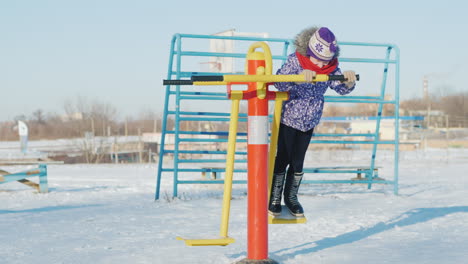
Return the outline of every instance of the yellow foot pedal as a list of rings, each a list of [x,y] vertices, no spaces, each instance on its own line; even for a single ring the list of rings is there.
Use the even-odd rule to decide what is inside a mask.
[[[297,217],[291,214],[286,206],[282,205],[282,208],[281,215],[275,216],[273,216],[269,214],[269,218],[268,220],[269,224],[302,224],[307,222],[307,220],[305,216]]]
[[[176,237],[177,240],[183,240],[187,246],[226,246],[230,244],[235,242],[235,239],[228,237],[223,237],[208,239],[187,239],[180,237]]]

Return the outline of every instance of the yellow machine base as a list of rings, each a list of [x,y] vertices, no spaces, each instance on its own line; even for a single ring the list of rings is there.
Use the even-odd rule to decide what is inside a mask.
[[[210,239],[187,239],[180,237],[176,237],[177,240],[183,240],[187,246],[226,246],[230,244],[235,242],[235,239],[228,237],[222,237]]]
[[[283,205],[281,215],[277,216],[268,215],[269,219],[268,220],[269,224],[302,224],[307,222],[307,219],[304,217],[297,217],[292,215],[287,208]]]

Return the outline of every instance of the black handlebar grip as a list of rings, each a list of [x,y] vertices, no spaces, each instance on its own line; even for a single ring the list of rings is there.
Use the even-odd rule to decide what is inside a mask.
[[[220,75],[215,75],[213,76],[192,76],[191,79],[194,82],[202,82],[219,81],[224,81],[224,76]]]
[[[329,75],[329,80],[332,81],[343,81],[345,80],[344,75]]]
[[[163,80],[163,85],[193,85],[193,81],[191,80]]]
[[[329,80],[333,81],[337,80],[335,81],[346,81],[346,77],[345,79],[344,75],[329,75]],[[356,79],[358,82],[360,78],[359,74],[356,74]]]

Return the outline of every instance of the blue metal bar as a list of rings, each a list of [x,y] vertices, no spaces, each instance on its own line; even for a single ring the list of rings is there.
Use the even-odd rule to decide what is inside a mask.
[[[182,96],[178,99],[181,100],[219,100],[226,101],[230,99],[226,97],[205,97],[189,96]]]
[[[356,99],[373,100],[384,100],[385,98],[381,96],[354,96],[350,95],[340,96],[330,96],[328,95],[323,98],[328,99],[344,99],[342,98],[349,99]]]
[[[345,121],[366,120],[376,120],[379,118],[376,116],[342,116],[340,117],[322,117],[321,122],[326,121]],[[424,120],[424,116],[399,116],[398,120]],[[394,120],[396,116],[382,116],[378,119],[383,120]]]
[[[398,193],[399,168],[399,104],[400,96],[399,92],[400,80],[400,52],[397,46],[392,47],[395,51],[395,55],[397,62],[395,69],[395,99],[397,102],[395,105],[395,144],[394,149],[395,147],[394,154],[394,194],[397,195]]]
[[[180,77],[185,78],[189,78],[193,76],[213,75],[226,75],[225,73],[221,73],[205,72],[188,72],[182,71],[179,73]],[[171,75],[175,75],[178,73],[176,72],[172,72]]]
[[[178,191],[177,187],[178,177],[178,169],[179,157],[178,153],[179,149],[179,144],[180,140],[178,134],[180,127],[180,122],[179,118],[181,98],[180,92],[180,86],[176,86],[176,94],[175,107],[176,111],[175,118],[175,134],[174,157],[174,167],[173,182],[175,183],[173,186],[173,197],[178,197],[177,191]],[[176,70],[178,74],[176,75],[176,79],[180,79],[181,64],[181,60],[182,56],[180,52],[182,49],[182,39],[179,35],[176,56],[177,54],[177,61]]]
[[[39,168],[40,172],[39,177],[39,192],[42,193],[46,193],[48,192],[48,188],[47,171],[47,165],[45,164],[39,164]]]
[[[240,74],[244,74],[244,72],[223,73],[207,72],[189,72],[181,71],[180,73],[180,77],[185,78],[189,78],[195,76],[220,75],[227,75]],[[176,75],[176,72],[172,72],[171,75]]]
[[[380,127],[383,108],[383,103],[379,103],[378,109],[377,112],[377,118],[374,139],[378,139],[380,134]],[[384,63],[384,69],[381,86],[381,90],[380,97],[384,97],[385,95],[386,84],[387,80],[388,70],[388,63]],[[372,149],[371,162],[371,169],[373,169],[375,164],[376,154],[377,148],[377,144],[375,141]],[[387,48],[386,58],[388,59],[390,56],[391,50],[390,46],[389,48]],[[368,189],[370,189],[372,184],[368,184]]]
[[[245,58],[245,53],[229,53],[209,52],[186,51],[185,52],[181,52],[177,55],[185,56],[208,57],[220,57],[241,58]],[[375,59],[353,58],[341,58],[340,61],[342,62],[365,63],[385,63],[396,64],[396,60],[384,59]],[[286,56],[277,56],[273,55],[272,58],[274,60],[284,60]]]
[[[163,168],[163,163],[165,140],[167,124],[168,113],[170,93],[170,86],[166,86],[166,90],[164,104],[163,116],[161,132],[160,151],[159,150],[158,169],[156,183],[155,201],[159,199],[160,191],[160,186]],[[170,72],[172,71],[173,63],[173,53],[169,54],[168,74],[167,78],[170,78]],[[171,50],[173,52],[176,40],[176,36],[174,36],[171,41]]]
[[[230,116],[230,114],[229,113],[213,112],[197,112],[181,111],[180,114],[183,115],[194,115],[211,116]],[[247,117],[247,114],[243,113],[241,113],[240,112],[239,117]],[[169,114],[173,114],[176,112],[170,111]]]
[[[384,59],[371,59],[353,58],[340,58],[340,62],[345,62],[362,63],[385,63],[396,64],[397,62],[396,60]]]
[[[187,51],[179,53],[184,56],[206,57],[221,57],[240,58],[245,58],[245,53],[225,53],[207,52]],[[272,55],[272,59],[275,60],[282,60],[286,58],[284,56],[280,56]]]
[[[367,180],[362,179],[364,180],[303,180],[302,183],[305,184],[331,184],[329,183],[344,184],[348,183],[351,184],[396,184],[392,181],[382,180]],[[225,180],[219,179],[221,180],[179,180],[178,184],[223,184]],[[233,184],[245,184],[248,182],[245,180],[235,180],[234,179]]]
[[[371,183],[376,184],[394,184],[394,182],[392,181],[374,180],[303,180],[302,183],[305,184],[327,184],[332,183],[347,184],[345,183],[354,184],[367,184]],[[182,180],[177,183],[181,184],[223,184],[225,180]],[[233,180],[233,184],[247,184],[247,180]]]
[[[245,54],[243,53],[226,53],[208,52],[186,51],[185,52],[181,52],[177,55],[184,56],[209,57],[220,57],[241,58],[245,58]],[[384,59],[374,59],[352,58],[342,58],[341,57],[340,62],[365,63],[385,63],[396,64],[396,60]],[[286,58],[283,56],[277,56],[273,55],[272,58],[274,60],[283,60]]]
[[[210,39],[225,39],[236,40],[257,41],[278,42],[283,43],[287,43],[291,42],[292,44],[292,40],[285,39],[279,38],[269,38],[253,37],[233,36],[220,36],[208,35],[188,34],[177,34],[182,38],[189,38]]]
[[[308,168],[311,169],[316,169],[320,170],[325,169],[331,169],[335,170],[346,169],[354,169],[369,170],[370,167],[368,166],[329,166],[325,167],[320,167]]]
[[[218,139],[220,138],[215,139],[197,138],[180,138],[179,141],[182,142],[227,142],[227,139]],[[238,139],[237,142],[247,142],[247,140],[245,139]]]
[[[357,46],[374,47],[382,47],[386,48],[391,47],[392,49],[397,47],[393,44],[387,43],[374,43],[356,42],[339,42],[339,45],[344,45]]]
[[[225,170],[225,168],[185,168],[179,168],[178,171],[181,172],[224,172]],[[172,172],[176,169],[172,168],[163,168],[163,171],[168,172]],[[234,172],[247,172],[247,170],[245,169],[234,169]]]
[[[228,122],[229,120],[229,118],[219,118],[201,117],[182,117],[178,118],[181,119],[178,121],[204,121],[221,122]],[[238,121],[241,122],[247,122],[247,118],[239,118]],[[271,121],[271,116],[269,119],[270,123]]]
[[[346,134],[338,133],[334,134],[322,133],[314,133],[314,137],[375,137],[375,134],[371,133],[362,133]]]
[[[364,121],[375,120],[394,120],[396,116],[381,116],[380,118],[377,116],[349,116],[347,117],[322,117],[321,122],[332,121],[355,121],[360,120]],[[227,113],[222,113],[202,112],[182,112],[179,114],[183,115],[187,115],[208,116],[226,116]],[[400,115],[399,120],[413,120],[415,121],[420,120],[424,120],[424,117],[420,116],[401,116]],[[243,113],[242,113],[238,115],[240,116],[238,117],[247,117],[247,115]],[[168,114],[175,114],[175,112],[170,110]],[[272,115],[269,115],[270,120],[272,117]]]
[[[224,180],[181,180],[177,182],[179,183],[177,184],[224,184]],[[235,184],[247,184],[247,181],[245,180],[233,180],[232,183]]]
[[[311,140],[311,143],[317,143],[336,144],[395,144],[396,140],[380,141],[381,140],[375,141],[355,141],[337,140]]]
[[[331,183],[344,184],[348,183],[353,184],[396,184],[392,181],[380,180],[303,180],[302,183],[307,184],[327,184]]]
[[[304,167],[303,172],[308,173],[341,173],[352,173],[356,174],[357,173],[367,173],[372,172],[374,171],[369,169],[367,170],[355,170],[357,169],[351,170],[342,170],[324,169],[305,168]]]
[[[215,92],[192,92],[182,91],[178,94],[183,95],[193,95],[214,96],[223,97],[227,97],[227,93]],[[176,92],[172,91],[171,90],[170,94],[176,94]]]
[[[229,122],[230,119],[228,118],[219,118],[201,117],[181,117],[180,116],[179,121],[202,121],[219,122]],[[239,122],[247,122],[247,118],[239,118]]]
[[[180,131],[179,133],[180,135],[184,134],[197,135],[214,135],[223,136],[227,136],[228,132],[226,131],[215,132],[195,131]],[[240,136],[247,136],[247,133],[245,132],[238,132],[237,135]],[[167,131],[168,134],[175,134],[175,131]]]
[[[373,104],[378,103],[392,104],[396,104],[396,101],[394,100],[372,100],[372,101],[361,99],[355,99],[347,98],[343,96],[342,98],[335,98],[337,99],[329,98],[325,97],[325,102],[332,102],[351,103],[369,103]]]
[[[179,154],[227,154],[227,151],[218,151],[200,150],[181,150],[180,149]],[[247,152],[235,152],[235,155],[247,155]],[[166,150],[165,153],[174,153],[174,151],[170,150]]]
[[[226,159],[179,159],[179,162],[182,163],[225,163],[226,161]],[[245,163],[248,161],[246,160],[235,160],[236,163]]]
[[[29,177],[34,177],[39,176],[39,173],[33,174],[29,174],[29,175],[23,172],[19,173],[18,173],[3,175],[3,176],[5,180],[2,183],[18,181],[19,180],[25,179]]]

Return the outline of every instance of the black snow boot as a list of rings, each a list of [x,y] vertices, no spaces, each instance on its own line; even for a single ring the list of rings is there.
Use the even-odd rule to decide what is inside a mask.
[[[285,171],[281,173],[275,173],[274,172],[272,181],[271,190],[268,209],[269,213],[270,214],[274,216],[280,215],[282,210],[281,203],[282,194],[284,182],[285,175]]]
[[[304,212],[302,207],[298,200],[297,195],[303,176],[303,172],[299,172],[301,173],[296,173],[292,174],[288,173],[286,180],[284,194],[284,201],[291,214],[297,217],[301,217],[304,216]]]

